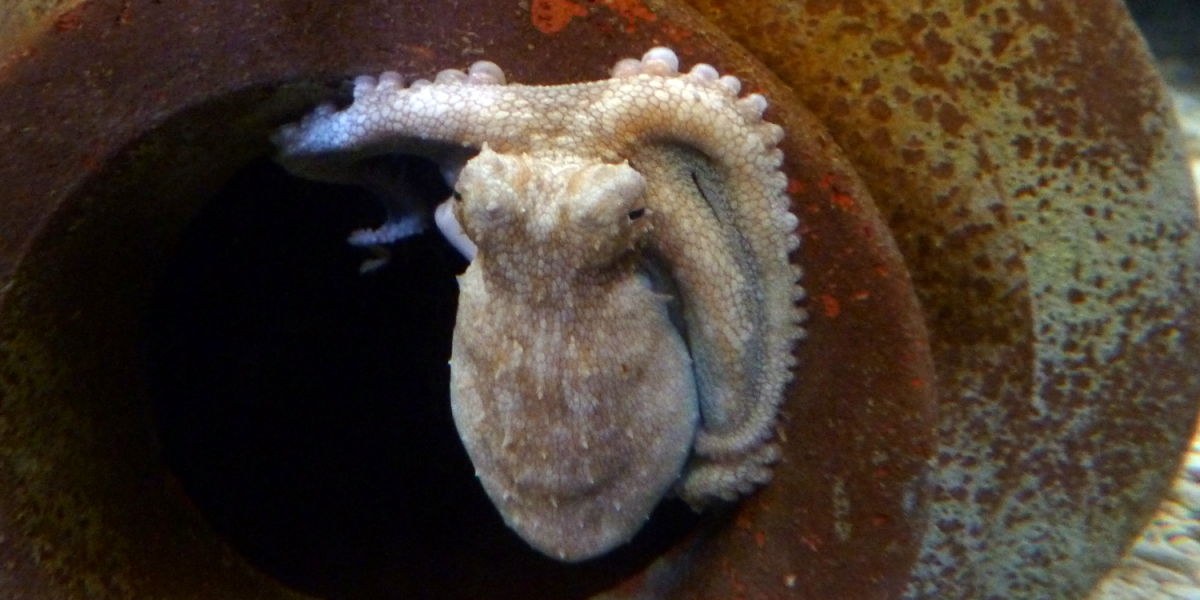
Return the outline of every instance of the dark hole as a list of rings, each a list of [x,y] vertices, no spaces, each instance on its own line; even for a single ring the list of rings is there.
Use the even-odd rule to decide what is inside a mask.
[[[1200,36],[1195,35],[1200,26],[1200,3],[1195,0],[1127,0],[1127,5],[1133,17],[1143,32],[1153,52],[1160,60],[1174,58],[1192,63],[1183,67],[1190,69],[1190,82],[1194,84],[1200,81],[1200,73],[1195,61],[1200,60]]]
[[[609,556],[579,565],[562,565],[533,551],[505,527],[479,485],[453,426],[448,397],[449,358],[457,292],[454,276],[466,263],[435,233],[396,243],[390,265],[364,276],[357,272],[367,253],[344,243],[352,229],[377,226],[384,217],[382,208],[360,189],[299,180],[264,159],[241,170],[194,220],[159,284],[149,324],[151,373],[157,423],[165,459],[205,518],[250,562],[268,574],[305,593],[332,599],[405,598],[586,598],[635,575],[689,532],[697,519],[676,499],[664,503],[634,542]],[[432,203],[450,194],[437,177],[418,175],[415,182]],[[416,170],[435,174],[433,165],[421,163]]]

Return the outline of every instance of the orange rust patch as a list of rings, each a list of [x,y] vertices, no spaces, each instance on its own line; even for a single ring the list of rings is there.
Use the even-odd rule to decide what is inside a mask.
[[[77,11],[72,11],[63,14],[56,18],[54,22],[54,27],[57,32],[69,32],[79,29],[81,25],[81,17]]]
[[[123,0],[117,20],[118,25],[128,25],[132,23],[134,16],[133,18],[132,0]]]
[[[662,33],[673,43],[681,43],[692,36],[694,32],[687,28],[678,26],[665,21],[662,25]]]
[[[638,0],[601,0],[599,3],[610,8],[628,22],[628,29],[632,30],[636,24],[637,20],[640,19],[651,22],[657,19],[656,15],[646,8],[642,2]]]
[[[531,7],[531,19],[534,26],[545,34],[552,34],[562,30],[575,17],[584,17],[588,15],[587,8],[570,0],[534,0]]]
[[[818,185],[821,189],[829,191],[831,201],[840,208],[849,212],[858,212],[859,208],[854,197],[839,190],[836,184],[836,177],[832,174],[826,174],[818,181]]]
[[[939,108],[937,112],[937,118],[940,126],[950,135],[958,135],[965,124],[969,121],[968,117],[954,106],[948,103],[944,103]]]
[[[826,317],[835,318],[840,314],[840,304],[837,299],[829,295],[822,295],[821,298]]]
[[[632,33],[639,19],[650,22],[657,20],[657,16],[652,12],[639,0],[592,0],[586,3],[581,3],[571,0],[533,0],[531,8],[531,21],[540,31],[547,34],[557,33],[567,26],[574,17],[585,17],[589,15],[587,4],[596,4],[607,7],[627,22],[626,30]],[[691,32],[676,28],[668,31],[669,36],[676,42],[691,35]]]
[[[856,212],[858,207],[853,197],[847,194],[842,193],[835,190],[831,192],[830,197],[831,201],[840,208],[849,212]]]

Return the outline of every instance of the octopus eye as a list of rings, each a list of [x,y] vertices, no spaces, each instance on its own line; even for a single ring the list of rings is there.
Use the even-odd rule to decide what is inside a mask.
[[[633,221],[641,218],[645,213],[645,208],[637,208],[639,209],[632,210],[627,213],[629,220]]]
[[[456,191],[453,192],[453,197],[456,202],[462,202],[463,200],[462,194],[456,190]]]

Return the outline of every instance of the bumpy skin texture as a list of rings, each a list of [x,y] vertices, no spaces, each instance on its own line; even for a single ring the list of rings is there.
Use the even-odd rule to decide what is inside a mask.
[[[741,83],[702,64],[681,75],[674,52],[660,48],[617,64],[609,80],[560,86],[505,85],[501,69],[486,61],[402,88],[397,74],[356,80],[354,104],[339,113],[327,106],[279,132],[280,161],[296,173],[320,179],[354,182],[364,158],[395,152],[430,155],[457,184],[455,215],[478,252],[463,277],[452,359],[452,398],[456,424],[488,493],[509,525],[539,550],[563,560],[582,560],[605,552],[632,537],[669,487],[698,509],[714,500],[732,500],[767,482],[779,449],[769,441],[784,387],[791,377],[793,343],[801,337],[798,274],[787,255],[798,246],[796,217],[789,212],[778,142],[783,130],[761,119],[766,102],[759,94],[738,98]],[[661,275],[670,281],[664,289],[677,298],[683,331],[674,326],[663,295],[651,281]],[[456,148],[484,149],[473,159]]]
[[[460,280],[461,291],[454,340],[451,392],[455,421],[481,481],[509,524],[542,552],[566,560],[582,559],[627,540],[674,482],[690,450],[699,416],[687,349],[667,314],[667,297],[652,290],[639,274],[635,244],[649,229],[641,208],[646,184],[629,165],[566,164],[562,161],[496,154],[486,148],[466,166],[457,184],[463,199],[456,208],[467,234],[482,249]]]

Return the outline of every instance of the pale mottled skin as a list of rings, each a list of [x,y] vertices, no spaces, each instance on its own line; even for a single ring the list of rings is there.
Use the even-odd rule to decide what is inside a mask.
[[[456,208],[467,234],[481,249],[460,281],[461,292],[454,341],[451,388],[454,417],[481,481],[509,524],[543,552],[566,560],[585,557],[625,541],[675,481],[691,448],[698,417],[689,352],[667,314],[667,297],[652,290],[639,274],[637,246],[649,231],[648,218],[631,218],[630,211],[643,205],[645,181],[628,165],[564,164],[564,160],[494,154],[486,148],[464,168],[457,185],[463,199]]]
[[[741,83],[702,64],[681,75],[674,52],[660,48],[617,64],[610,80],[559,86],[504,85],[504,75],[493,63],[476,63],[468,73],[449,71],[405,89],[396,74],[356,80],[354,104],[340,112],[327,107],[279,132],[280,161],[303,176],[342,181],[360,180],[362,158],[393,152],[430,155],[456,185],[455,221],[439,209],[439,227],[460,224],[477,252],[463,277],[452,359],[452,401],[457,427],[485,488],[508,524],[532,545],[550,556],[575,562],[601,554],[633,537],[662,495],[672,489],[698,509],[715,500],[732,500],[769,481],[779,450],[770,440],[784,388],[791,378],[791,347],[802,334],[797,270],[787,260],[798,244],[776,146],[783,131],[760,117],[767,104],[758,94],[737,98]]]

